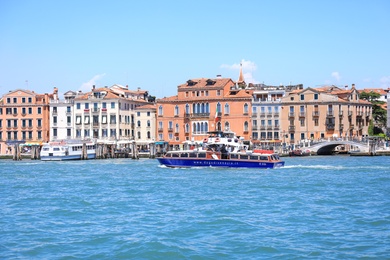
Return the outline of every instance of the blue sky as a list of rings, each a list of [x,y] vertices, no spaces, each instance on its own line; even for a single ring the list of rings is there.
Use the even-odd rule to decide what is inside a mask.
[[[127,85],[135,91],[139,86],[158,98],[177,94],[177,86],[192,78],[214,78],[217,74],[237,80],[239,73],[239,65],[241,61],[246,82],[263,83],[271,85],[303,83],[305,87],[315,87],[327,84],[341,86],[355,84],[357,88],[390,88],[390,0],[363,0],[283,1],[279,0],[259,1],[202,0],[194,1],[108,1],[68,0],[44,1],[0,0],[0,95],[17,88],[34,90],[39,93],[51,92],[55,85],[61,93],[71,90],[89,91],[93,83],[98,87],[116,84]]]

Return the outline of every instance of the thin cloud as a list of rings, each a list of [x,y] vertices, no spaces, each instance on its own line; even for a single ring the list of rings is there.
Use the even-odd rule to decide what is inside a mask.
[[[332,72],[331,75],[333,78],[337,80],[337,82],[339,82],[341,78],[340,73],[338,72]]]
[[[99,74],[92,77],[89,81],[82,84],[80,88],[80,90],[84,92],[88,92],[91,91],[93,85],[96,85],[97,81],[98,81],[106,75],[104,72],[103,74]]]
[[[247,83],[259,83],[254,79],[253,75],[253,72],[257,70],[257,67],[255,63],[251,61],[243,59],[241,62],[244,75],[244,78]],[[227,64],[222,64],[220,67],[220,68],[239,71],[241,66],[240,63],[236,63],[231,65]],[[238,74],[237,72],[237,76],[238,78]]]

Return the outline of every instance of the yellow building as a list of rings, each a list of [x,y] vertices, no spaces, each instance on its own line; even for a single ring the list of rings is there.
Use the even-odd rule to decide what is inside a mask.
[[[352,88],[341,89],[335,86],[331,86],[319,88],[308,88],[289,92],[282,100],[281,124],[283,137],[285,141],[292,144],[300,141],[309,139],[338,138],[346,137],[351,138],[360,138],[368,134],[368,127],[372,114],[372,106],[370,102],[364,100],[360,100],[358,92],[353,83]]]

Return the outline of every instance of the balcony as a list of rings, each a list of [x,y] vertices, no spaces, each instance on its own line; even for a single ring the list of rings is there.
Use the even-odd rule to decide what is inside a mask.
[[[333,118],[334,116],[334,112],[332,111],[327,111],[327,117],[329,118]]]
[[[102,108],[101,111],[105,113],[107,112],[107,108]]]
[[[260,117],[265,117],[265,113],[260,113]]]
[[[289,132],[295,132],[295,126],[289,126]]]
[[[319,117],[320,114],[319,111],[313,111],[313,117]]]
[[[168,132],[173,132],[173,128],[168,128]]]
[[[326,124],[326,129],[329,130],[334,130],[335,126],[334,124]]]
[[[158,132],[163,132],[163,128],[158,128]]]
[[[194,113],[189,116],[192,118],[210,118],[210,113]],[[221,113],[218,113],[217,116],[217,118],[220,118],[221,117]]]
[[[89,113],[90,111],[90,109],[84,109],[85,114],[86,113]]]
[[[270,113],[268,114],[267,115],[268,119],[269,118],[273,116],[273,115],[274,114]]]
[[[290,118],[294,118],[295,117],[295,113],[293,112],[289,112],[289,116]]]
[[[344,124],[340,124],[339,126],[339,130],[341,130],[341,132],[344,128]]]
[[[258,130],[258,126],[257,125],[253,125],[252,128],[252,130]]]
[[[92,108],[92,112],[95,113],[97,113],[101,110],[98,108]]]
[[[258,114],[254,112],[253,114],[252,112],[252,117],[257,117]]]
[[[299,118],[300,116],[301,118],[306,116],[306,113],[304,112],[300,112],[299,114]]]
[[[268,125],[267,128],[267,130],[272,130],[273,129],[272,125]]]

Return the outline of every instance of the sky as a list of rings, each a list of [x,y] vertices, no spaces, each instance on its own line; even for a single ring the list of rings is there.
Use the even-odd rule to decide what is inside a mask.
[[[173,0],[157,1],[113,0],[107,1],[91,0],[0,0],[0,96],[14,89],[26,89],[41,93],[51,93],[56,86],[61,94],[69,90],[90,92],[92,86],[101,87],[117,84],[128,85],[130,90],[142,89],[159,98],[177,95],[177,86],[195,78],[215,78],[217,74],[237,81],[241,62],[246,83],[263,83],[269,85],[303,84],[305,88],[327,85],[345,86],[355,84],[356,88],[390,88],[390,0],[252,0],[213,0],[181,1]]]

